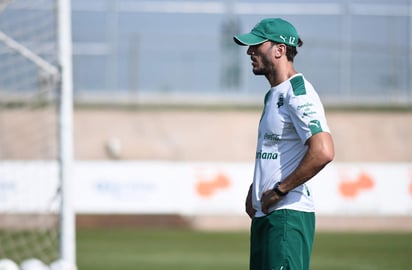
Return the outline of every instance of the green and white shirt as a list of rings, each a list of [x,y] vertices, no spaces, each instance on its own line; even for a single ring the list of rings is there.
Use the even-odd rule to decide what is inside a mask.
[[[276,183],[281,181],[295,170],[301,161],[307,150],[305,143],[311,136],[320,132],[330,132],[326,120],[323,106],[318,95],[312,85],[306,80],[302,74],[296,74],[288,80],[270,89],[266,94],[264,108],[259,124],[253,187],[253,206],[257,211],[256,215],[257,217],[266,215],[261,211],[261,199],[263,192],[273,188]],[[270,211],[281,209],[289,209],[308,212],[314,212],[314,203],[308,186],[304,184],[290,191],[288,195],[270,209]]]

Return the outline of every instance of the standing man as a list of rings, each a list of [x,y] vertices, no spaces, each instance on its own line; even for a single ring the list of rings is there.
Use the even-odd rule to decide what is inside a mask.
[[[311,192],[306,183],[334,159],[334,147],[325,116],[323,106],[316,91],[303,75],[296,72],[293,62],[298,49],[303,43],[293,25],[286,21],[278,18],[269,18],[261,21],[248,33],[234,36],[234,40],[238,45],[248,46],[247,53],[251,59],[254,75],[265,75],[271,87],[264,98],[264,108],[259,124],[254,177],[246,199],[246,212],[252,219],[250,257],[250,270],[305,270],[309,269],[315,226],[314,204]]]

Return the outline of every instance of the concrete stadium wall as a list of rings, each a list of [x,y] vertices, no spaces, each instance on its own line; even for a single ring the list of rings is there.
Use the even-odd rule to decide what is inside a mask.
[[[85,160],[108,159],[113,158],[123,160],[143,160],[212,161],[253,161],[257,134],[257,127],[261,112],[260,110],[197,110],[193,109],[145,110],[111,109],[80,109],[75,110],[74,122],[75,138],[75,159]],[[409,136],[412,132],[412,111],[383,112],[375,111],[327,111],[327,118],[333,134],[336,151],[336,162],[412,162],[412,141]]]
[[[260,110],[168,110],[76,109],[75,114],[75,154],[77,159],[108,159],[113,158],[122,160],[151,159],[206,161],[253,162],[256,143],[258,121],[261,114]],[[396,112],[327,110],[327,117],[333,135],[336,152],[335,162],[412,162],[412,141],[409,136],[412,132],[412,110]],[[351,217],[317,216],[317,230],[348,231],[411,231],[412,217],[358,216]],[[189,220],[178,218],[180,226],[188,226],[193,228],[211,230],[233,229],[248,230],[250,220],[245,216],[230,217],[198,216]],[[88,216],[79,215],[78,226],[89,224],[106,224],[101,220],[108,218],[104,216]],[[151,216],[156,221],[149,224],[160,226],[175,224],[175,219],[166,222],[164,218]],[[114,156],[109,146],[121,148]],[[128,218],[126,224],[137,226],[142,222],[133,223]],[[133,219],[140,220],[137,216]]]
[[[75,159],[80,160],[152,160],[197,161],[253,162],[254,157],[258,123],[261,113],[260,109],[231,110],[227,109],[168,109],[92,108],[76,107],[74,118]],[[333,134],[336,151],[335,162],[412,162],[412,141],[409,137],[412,132],[412,110],[398,111],[361,111],[327,110],[327,118]],[[412,217],[346,217],[318,217],[318,228],[326,230],[346,229],[411,230]],[[152,216],[151,222],[141,223],[148,218],[134,216],[126,218],[125,224],[151,224],[187,226],[203,229],[241,228],[247,229],[249,222],[245,216],[228,219],[222,224],[222,217],[193,217],[189,220],[178,217],[162,217]],[[7,130],[9,125],[16,125],[14,117],[19,116],[19,132],[28,136],[42,129],[41,123],[36,129],[36,123],[24,124],[25,118],[15,111],[2,111],[2,129]],[[78,226],[95,226],[104,224],[118,226],[123,224],[106,224],[105,220],[111,220],[110,217],[79,215]],[[34,149],[17,147],[21,136],[15,136],[16,143],[10,138],[8,148],[10,154],[15,146],[20,156],[29,157],[42,156]],[[34,112],[30,114],[39,113],[40,118],[44,111]],[[11,157],[1,156],[4,160]],[[31,151],[25,154],[20,151]],[[34,117],[27,117],[28,121]]]

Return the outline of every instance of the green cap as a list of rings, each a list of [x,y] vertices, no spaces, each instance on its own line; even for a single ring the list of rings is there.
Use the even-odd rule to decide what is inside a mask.
[[[244,46],[258,45],[269,40],[280,43],[296,47],[298,44],[299,36],[294,26],[290,23],[282,19],[278,18],[268,18],[261,21],[252,29],[250,33],[242,34],[234,36],[234,41],[238,44]]]

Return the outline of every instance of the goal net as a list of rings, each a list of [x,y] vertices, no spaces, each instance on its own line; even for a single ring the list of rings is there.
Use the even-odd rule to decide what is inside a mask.
[[[1,0],[0,5],[0,259],[9,258],[19,263],[28,258],[38,258],[47,264],[59,258],[59,212],[61,196],[59,186],[58,106],[59,72],[57,67],[56,0]]]

